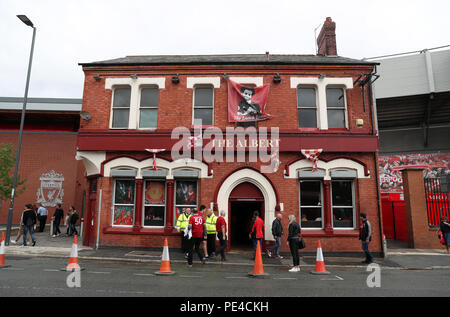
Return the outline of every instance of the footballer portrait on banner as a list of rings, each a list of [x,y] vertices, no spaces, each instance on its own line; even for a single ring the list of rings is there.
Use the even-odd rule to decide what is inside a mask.
[[[270,84],[256,87],[251,87],[248,85],[242,85],[233,81],[228,78],[228,116],[229,122],[241,122],[258,121],[270,119],[273,116],[265,113],[265,109],[267,102]]]

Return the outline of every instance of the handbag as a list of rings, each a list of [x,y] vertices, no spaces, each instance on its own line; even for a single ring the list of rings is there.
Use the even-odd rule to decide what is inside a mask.
[[[299,236],[298,245],[298,249],[304,249],[306,246],[305,242],[302,236]]]

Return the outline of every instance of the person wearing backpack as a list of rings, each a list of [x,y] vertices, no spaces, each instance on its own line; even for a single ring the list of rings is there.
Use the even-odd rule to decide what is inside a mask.
[[[35,246],[36,242],[36,240],[33,231],[34,226],[36,223],[36,215],[31,204],[26,204],[26,208],[23,212],[22,216],[23,234],[23,245],[26,246],[27,244],[27,233],[30,232],[30,234],[32,242],[32,246]]]

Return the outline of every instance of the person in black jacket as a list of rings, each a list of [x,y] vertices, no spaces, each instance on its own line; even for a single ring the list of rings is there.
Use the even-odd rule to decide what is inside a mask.
[[[447,217],[442,215],[440,225],[440,230],[442,233],[447,252],[449,252],[450,240],[450,224]]]
[[[360,228],[359,240],[363,241],[362,242],[362,248],[365,254],[366,258],[362,263],[369,264],[373,262],[373,257],[370,251],[369,250],[369,244],[372,238],[372,231],[370,222],[367,219],[367,215],[364,213],[360,213],[360,217],[362,222]]]
[[[282,219],[282,213],[278,212],[275,219],[272,224],[272,234],[275,240],[275,245],[271,248],[267,250],[267,253],[268,257],[271,257],[274,250],[276,250],[275,255],[276,258],[280,259],[284,258],[279,255],[279,251],[281,244],[281,237],[283,234],[283,229],[281,221]]]
[[[300,270],[299,262],[300,260],[298,249],[299,245],[299,234],[301,233],[301,229],[299,224],[295,221],[296,217],[293,215],[289,215],[289,229],[288,227],[289,235],[288,233],[287,243],[290,248],[291,254],[293,258],[293,268],[288,272],[299,272]]]
[[[22,216],[22,224],[24,229],[23,236],[23,245],[26,246],[27,244],[27,234],[29,230],[30,234],[32,241],[32,246],[35,246],[36,242],[33,231],[34,226],[36,223],[36,215],[31,204],[27,204]]]
[[[78,212],[76,210],[74,206],[71,206],[71,207],[68,212],[70,213],[69,224],[69,236],[78,235],[78,233],[76,229],[76,224],[79,218]]]
[[[54,228],[53,237],[59,236],[61,232],[59,228],[60,222],[62,218],[63,220],[64,214],[64,212],[62,208],[60,202],[57,206],[57,207],[53,216],[53,224]]]

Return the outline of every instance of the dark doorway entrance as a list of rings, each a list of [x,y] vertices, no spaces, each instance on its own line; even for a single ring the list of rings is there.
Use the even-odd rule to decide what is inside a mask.
[[[254,211],[259,211],[261,219],[264,219],[264,197],[258,187],[247,181],[236,186],[231,193],[229,199],[229,214],[230,219],[229,228],[229,233],[230,245],[233,250],[252,250],[252,242],[249,238],[249,233],[251,229],[252,217]]]
[[[252,242],[249,238],[249,233],[251,229],[252,217],[254,211],[257,210],[261,215],[262,205],[263,202],[259,201],[231,201],[230,204],[231,214],[230,233],[231,243],[231,247],[235,250],[248,250],[252,249]]]

